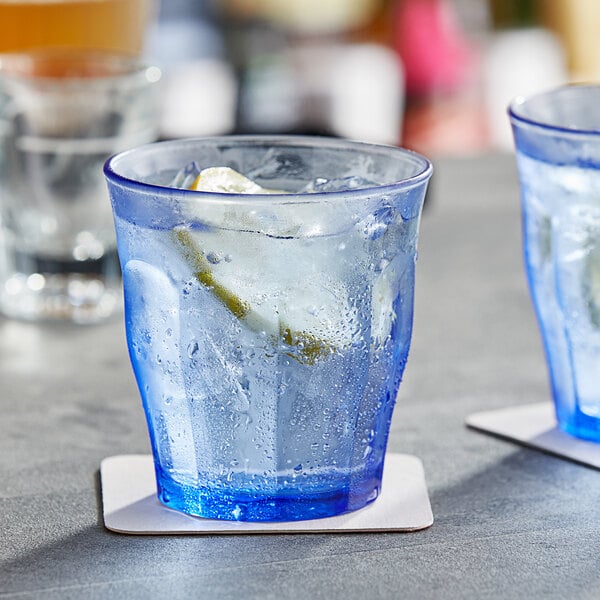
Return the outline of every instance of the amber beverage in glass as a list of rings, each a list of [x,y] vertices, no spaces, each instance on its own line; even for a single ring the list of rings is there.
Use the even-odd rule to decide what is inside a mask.
[[[143,47],[144,35],[155,8],[155,0],[0,0],[0,52],[16,51],[44,47],[72,47],[88,49],[113,51],[136,55],[140,54]]]

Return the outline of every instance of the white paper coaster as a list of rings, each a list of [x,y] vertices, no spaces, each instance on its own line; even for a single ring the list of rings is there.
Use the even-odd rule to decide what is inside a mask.
[[[553,405],[550,401],[476,413],[471,415],[465,420],[468,426],[481,431],[491,433],[552,454],[589,466],[600,469],[600,443],[591,442],[578,439],[567,434],[558,429]]]
[[[410,455],[387,453],[381,495],[376,501],[361,510],[334,517],[304,521],[269,523],[242,522],[213,520],[190,516],[170,509],[161,504],[157,498],[153,463],[151,455],[123,455],[110,457],[103,460],[100,467],[105,527],[115,532],[134,534],[231,534],[264,533],[320,532],[341,531],[351,532],[372,531],[413,531],[429,527],[433,523],[433,519],[422,462],[417,458]]]

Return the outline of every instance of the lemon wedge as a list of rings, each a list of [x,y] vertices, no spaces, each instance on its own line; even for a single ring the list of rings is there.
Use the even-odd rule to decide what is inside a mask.
[[[251,330],[257,332],[265,332],[271,339],[274,344],[282,343],[289,348],[287,355],[301,363],[312,365],[337,351],[337,345],[321,338],[313,332],[295,328],[276,317],[271,319],[255,310],[251,305],[216,277],[211,265],[197,239],[189,229],[180,226],[173,229],[172,235],[186,261],[190,266],[197,280],[210,291],[221,304],[242,323]],[[188,189],[203,192],[239,194],[284,194],[284,191],[264,188],[230,167],[217,166],[202,169]]]
[[[190,190],[218,193],[241,194],[282,194],[287,193],[281,190],[272,190],[263,187],[231,168],[222,167],[209,167],[201,171],[190,186]]]
[[[252,308],[250,304],[216,279],[210,265],[203,252],[196,243],[189,230],[183,227],[176,227],[173,231],[173,236],[181,250],[183,256],[192,269],[195,277],[202,284],[242,323],[252,331],[267,333],[274,344],[280,340],[291,349],[286,355],[303,364],[312,365],[337,351],[337,347],[333,344],[308,331],[298,331],[284,322],[280,321],[277,326]]]

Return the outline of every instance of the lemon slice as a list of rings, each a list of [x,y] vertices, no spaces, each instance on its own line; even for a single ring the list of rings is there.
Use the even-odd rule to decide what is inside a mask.
[[[190,186],[189,190],[218,193],[241,194],[282,194],[287,192],[280,190],[272,190],[263,187],[233,169],[229,167],[209,167],[201,171]]]
[[[190,265],[197,280],[210,291],[221,304],[249,329],[258,333],[263,332],[268,335],[274,345],[282,343],[289,348],[287,355],[301,363],[311,365],[328,357],[348,345],[348,336],[338,333],[343,330],[343,324],[338,319],[332,318],[298,327],[299,323],[306,319],[300,315],[307,298],[299,298],[303,295],[301,289],[292,294],[297,301],[287,308],[295,326],[271,311],[260,310],[235,292],[225,279],[219,279],[206,255],[206,249],[202,247],[202,238],[187,228],[179,226],[173,229],[172,235],[186,261]],[[218,166],[202,169],[188,189],[199,191],[217,193],[253,194],[285,194],[286,192],[263,187],[231,168]],[[342,290],[336,290],[329,302],[335,306],[336,316],[340,307],[345,301]],[[229,213],[228,215],[235,224],[241,222],[250,229],[248,219],[258,218]],[[224,222],[219,226],[228,229]],[[200,222],[205,222],[199,215]]]
[[[176,227],[173,231],[173,237],[180,248],[183,256],[192,269],[195,277],[202,284],[242,323],[251,330],[257,332],[265,332],[275,344],[280,340],[291,349],[287,355],[303,364],[313,365],[319,360],[324,359],[337,351],[339,347],[334,343],[323,339],[311,331],[299,330],[280,320],[273,321],[253,308],[250,303],[242,299],[232,290],[216,278],[210,264],[201,248],[197,244],[189,230],[183,227]]]

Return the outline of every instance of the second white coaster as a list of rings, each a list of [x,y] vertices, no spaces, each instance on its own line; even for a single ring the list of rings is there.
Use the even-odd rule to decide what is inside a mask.
[[[122,455],[110,457],[103,460],[100,467],[104,522],[107,528],[118,533],[143,534],[226,534],[316,532],[352,532],[413,531],[429,527],[433,523],[433,519],[422,462],[417,458],[410,455],[387,453],[381,495],[375,502],[360,510],[334,517],[304,521],[269,523],[222,521],[193,517],[170,509],[161,504],[157,498],[153,462],[151,455]]]
[[[600,444],[576,438],[565,433],[558,428],[555,416],[553,403],[549,402],[523,405],[501,409],[476,413],[469,416],[466,420],[467,425],[472,428],[499,436],[585,465],[600,469]]]

